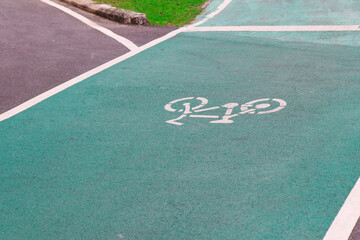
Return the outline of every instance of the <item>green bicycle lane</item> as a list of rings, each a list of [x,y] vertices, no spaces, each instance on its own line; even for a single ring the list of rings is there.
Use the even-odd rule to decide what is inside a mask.
[[[360,67],[358,61],[360,50],[356,45],[326,44],[272,39],[265,37],[242,36],[237,33],[182,33],[173,38],[145,51],[90,78],[11,118],[0,123],[1,141],[1,237],[8,239],[292,239],[321,239],[324,235],[359,176],[360,132],[359,113]],[[233,118],[232,124],[210,124],[213,119],[184,117],[180,126],[165,122],[178,117],[183,113],[165,111],[164,106],[171,101],[186,97],[204,97],[210,101],[205,107],[219,106],[233,102],[240,104],[235,110],[239,111],[242,104],[256,99],[275,98],[286,100],[287,106],[280,111],[269,114],[243,114]],[[225,109],[221,108],[201,113],[224,115]],[[350,33],[348,38],[357,38],[357,33]],[[305,33],[311,38],[318,33]],[[197,100],[188,100],[195,106]]]
[[[346,1],[336,0],[321,0],[317,1],[305,0],[292,1],[282,0],[232,0],[227,7],[213,18],[200,25],[203,26],[250,26],[263,25],[268,26],[309,25],[357,25],[358,21],[360,5],[359,1],[353,0]],[[211,13],[223,2],[216,0],[208,7],[206,13]],[[200,19],[205,16],[201,14],[198,18]]]

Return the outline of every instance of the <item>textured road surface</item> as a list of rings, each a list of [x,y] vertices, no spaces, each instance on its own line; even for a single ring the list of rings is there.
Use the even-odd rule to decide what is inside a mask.
[[[1,171],[0,238],[13,239],[236,239],[256,240],[261,239],[285,240],[322,239],[360,175],[360,108],[360,62],[359,31],[347,32],[200,32],[182,33],[105,70],[11,118],[0,123],[1,140],[0,144],[2,164]],[[252,23],[262,19],[261,24],[273,25],[271,16],[277,16],[276,24],[306,25],[311,18],[314,23],[353,24],[352,14],[346,19],[349,6],[357,14],[360,10],[356,1],[319,1],[315,8],[305,0],[299,2],[303,8],[291,1],[240,1],[234,1],[224,10],[233,16],[221,13],[203,25],[239,25],[246,19]],[[204,108],[223,106],[227,103],[240,103],[233,109],[233,113],[244,113],[233,117],[229,123],[214,124],[212,116],[225,116],[226,107],[200,112]],[[267,98],[286,100],[286,107],[270,114],[257,114],[279,108],[279,102]],[[255,107],[252,112],[245,113],[240,105],[262,98],[257,104],[244,104],[244,108]],[[208,104],[200,108],[194,108],[201,101],[190,97],[208,98]],[[214,0],[205,13],[213,11],[222,1]],[[359,233],[358,225],[349,238],[355,240]],[[175,111],[168,111],[164,108],[170,101]],[[177,118],[182,125],[171,124],[169,120]],[[245,7],[254,10],[237,15]],[[178,102],[172,101],[183,98],[189,98]]]

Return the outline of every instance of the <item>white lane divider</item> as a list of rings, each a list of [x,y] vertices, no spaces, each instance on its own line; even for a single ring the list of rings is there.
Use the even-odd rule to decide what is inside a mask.
[[[323,240],[348,240],[359,218],[360,214],[360,177],[356,183],[349,195],[345,201],[338,214],[332,223]]]
[[[0,122],[5,120],[31,107],[58,93],[84,80],[110,67],[136,54],[134,50],[127,53],[102,65],[99,66],[74,78],[55,87],[29,100],[5,112],[0,115]]]
[[[138,46],[128,39],[116,34],[110,30],[98,25],[94,22],[83,16],[63,6],[49,0],[40,0],[43,2],[60,10],[68,14],[84,23],[89,26],[116,40],[117,41],[132,51],[138,49]]]
[[[210,19],[214,17],[224,10],[232,1],[233,0],[224,0],[222,4],[219,5],[215,11],[206,16],[200,21],[183,28],[183,29],[190,28],[200,25],[204,23]]]
[[[126,44],[131,51],[110,61],[67,81],[23,103],[1,114],[0,115],[0,122],[10,118],[15,115],[20,113],[39,103],[56,94],[102,71],[135,55],[158,44],[171,38],[182,32],[184,32],[185,28],[181,28],[167,34],[144,45],[138,48],[136,45],[124,38],[113,33],[111,36],[114,34],[118,37],[120,37],[116,39],[121,39],[124,44]],[[58,4],[52,2],[48,0],[41,0],[50,5],[58,8],[63,11],[68,12],[74,13],[77,18],[87,24],[89,23],[93,24],[93,22],[78,14]],[[217,14],[221,12],[232,0],[225,0],[223,4],[219,6],[217,10],[214,13],[210,14],[213,18]],[[109,31],[105,31],[108,30],[101,27],[97,29],[104,30],[105,33],[109,34]],[[206,18],[199,24],[206,22],[210,18]],[[194,26],[194,24],[189,26]]]
[[[232,121],[231,118],[236,117],[240,115],[247,114],[267,114],[276,112],[282,110],[287,104],[284,100],[276,98],[265,98],[252,101],[245,103],[240,106],[240,112],[233,114],[233,109],[240,105],[237,103],[228,103],[221,106],[218,106],[202,109],[208,102],[207,98],[199,97],[188,97],[174,100],[165,105],[165,110],[172,112],[176,112],[183,113],[178,117],[165,122],[167,123],[180,126],[184,124],[178,121],[188,116],[191,118],[202,118],[217,119],[221,117],[221,119],[217,120],[210,121],[209,123],[219,123],[226,124],[233,123],[233,119]],[[221,107],[225,108],[226,110],[223,116],[217,115],[207,115],[191,114],[194,113],[215,110],[221,108]],[[192,108],[191,104],[195,102],[195,100],[202,102]]]
[[[326,25],[322,26],[312,25],[306,26],[224,26],[204,27],[200,27],[190,26],[184,29],[184,32],[248,32],[246,31],[253,32],[290,32],[292,31],[296,32],[319,31],[360,31],[360,25]]]

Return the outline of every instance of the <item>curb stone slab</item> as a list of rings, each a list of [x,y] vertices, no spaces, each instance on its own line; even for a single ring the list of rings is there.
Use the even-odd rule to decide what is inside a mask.
[[[95,2],[91,0],[59,0],[72,5],[86,11],[100,16],[120,23],[127,24],[145,25],[149,25],[149,22],[145,14],[121,9],[117,9],[114,7],[108,5]]]

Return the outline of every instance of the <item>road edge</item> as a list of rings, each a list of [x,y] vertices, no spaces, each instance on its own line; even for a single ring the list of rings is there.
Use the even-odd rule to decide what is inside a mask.
[[[109,5],[95,2],[91,0],[58,0],[71,5],[86,11],[108,19],[114,21],[124,24],[147,25],[149,25],[149,22],[145,14],[122,9],[118,9]]]

